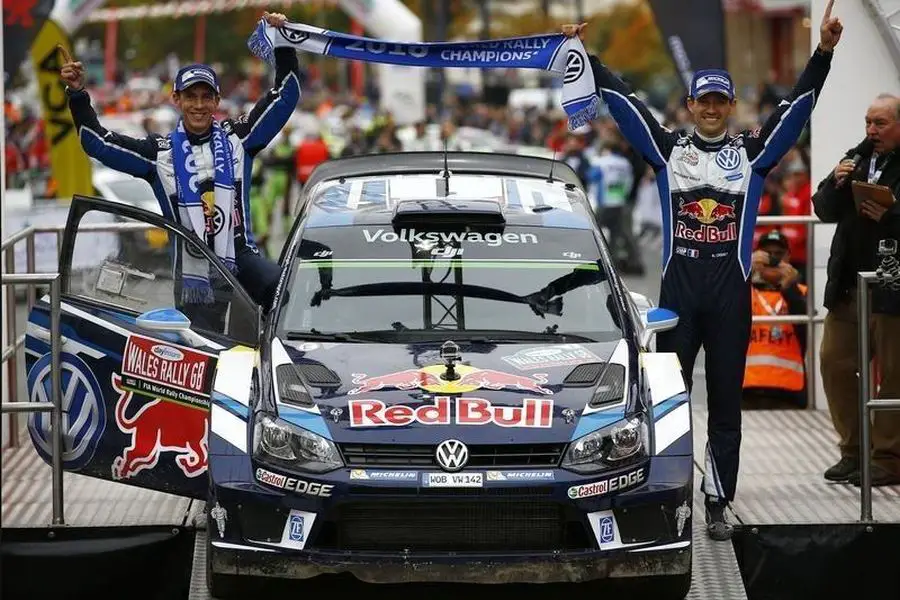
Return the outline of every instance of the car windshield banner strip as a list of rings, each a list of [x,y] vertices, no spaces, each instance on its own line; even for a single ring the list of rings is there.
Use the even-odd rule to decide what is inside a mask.
[[[576,36],[569,38],[562,34],[549,34],[476,41],[423,43],[417,42],[387,41],[345,34],[299,23],[287,22],[283,27],[273,27],[262,18],[247,43],[253,54],[274,65],[274,48],[287,47],[311,53],[359,61],[419,67],[498,68],[508,69],[519,68],[546,70],[563,76],[562,106],[569,118],[569,127],[574,130],[598,118],[600,100],[587,53],[580,39]]]
[[[594,262],[589,263],[573,261],[523,261],[519,260],[499,261],[493,261],[474,259],[463,262],[451,259],[398,259],[394,260],[362,259],[331,260],[326,259],[302,260],[296,264],[298,269],[311,269],[324,267],[333,268],[397,268],[420,267],[445,267],[464,266],[468,269],[473,268],[486,268],[501,269],[508,268],[543,269],[558,269],[569,265],[575,269],[593,271],[600,271],[599,265]]]

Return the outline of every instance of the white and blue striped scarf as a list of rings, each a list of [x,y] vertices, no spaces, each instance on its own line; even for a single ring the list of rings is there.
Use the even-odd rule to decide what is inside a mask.
[[[233,210],[235,199],[234,168],[230,143],[218,122],[213,121],[211,142],[214,166],[214,191],[211,199],[203,199],[198,188],[198,156],[202,157],[202,146],[193,146],[188,139],[181,119],[170,136],[173,154],[179,221],[210,246],[215,254],[232,273],[237,271],[235,256]],[[203,256],[196,256],[189,251],[181,253],[182,267],[182,291],[183,301],[191,303],[212,303],[213,293],[210,283],[211,263]]]
[[[274,60],[274,48],[289,47],[311,53],[368,62],[420,67],[525,68],[546,70],[563,75],[562,106],[568,116],[571,130],[583,126],[598,116],[600,100],[587,54],[581,41],[577,36],[569,38],[561,34],[551,34],[478,41],[414,43],[385,41],[340,33],[299,23],[288,22],[284,27],[276,28],[261,20],[248,40],[248,46],[253,54],[272,64]]]

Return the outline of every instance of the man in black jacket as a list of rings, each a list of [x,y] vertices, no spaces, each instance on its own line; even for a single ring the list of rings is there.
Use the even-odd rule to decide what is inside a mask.
[[[831,174],[821,182],[812,199],[816,215],[825,222],[837,223],[828,264],[824,303],[829,312],[825,321],[820,360],[824,387],[835,429],[839,436],[840,461],[823,473],[827,480],[860,484],[859,445],[860,404],[857,379],[858,366],[857,272],[875,271],[888,256],[881,256],[878,248],[891,249],[900,239],[900,172],[900,98],[883,93],[871,104],[866,115],[866,139],[856,148],[850,149]],[[874,352],[881,376],[879,398],[900,398],[900,286],[875,283],[872,290],[872,320],[869,325]],[[872,431],[872,485],[900,485],[900,412],[878,411],[875,416]],[[889,209],[873,201],[862,202],[858,212],[854,201],[851,181],[866,181],[891,188],[896,202]]]

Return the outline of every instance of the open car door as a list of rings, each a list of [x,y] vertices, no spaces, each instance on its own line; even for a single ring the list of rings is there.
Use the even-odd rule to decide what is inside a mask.
[[[238,345],[257,347],[260,327],[260,309],[204,243],[193,233],[158,216],[124,204],[75,195],[71,206],[60,253],[61,293],[61,344],[64,470],[189,497],[207,497],[208,439],[211,390],[219,352]],[[30,401],[48,402],[51,397],[49,296],[44,298],[31,310],[26,327],[27,388]],[[41,458],[51,463],[50,413],[31,413],[28,424],[29,434]],[[113,222],[121,223],[122,231],[97,231]]]

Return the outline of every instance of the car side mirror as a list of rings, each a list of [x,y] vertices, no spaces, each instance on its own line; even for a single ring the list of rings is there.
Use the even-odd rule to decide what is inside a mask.
[[[162,308],[148,311],[137,317],[136,324],[140,327],[151,331],[165,333],[175,333],[188,345],[192,347],[201,347],[207,344],[206,340],[192,331],[190,319],[182,312],[174,308]]]
[[[642,338],[642,344],[646,347],[656,333],[673,329],[678,325],[679,317],[676,313],[668,309],[662,308],[651,308],[643,317],[644,330]]]

